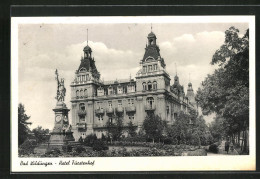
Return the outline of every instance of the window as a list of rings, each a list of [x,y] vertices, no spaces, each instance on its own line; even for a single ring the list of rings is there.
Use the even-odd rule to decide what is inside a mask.
[[[152,65],[149,65],[148,68],[148,72],[151,72],[152,70]]]
[[[154,64],[154,71],[157,71],[157,64]]]
[[[83,97],[84,96],[83,91],[84,90],[80,90],[80,96]]]
[[[79,97],[79,91],[77,89],[76,93],[76,97]]]
[[[148,82],[148,89],[149,91],[152,90],[152,83],[150,82]]]
[[[108,95],[112,95],[113,93],[113,88],[110,86],[108,89]]]
[[[151,109],[153,107],[154,103],[154,98],[152,97],[148,97],[147,100],[147,104]]]
[[[156,90],[157,88],[157,82],[155,80],[153,83],[153,89]]]
[[[168,105],[166,109],[167,113],[167,117],[169,114],[169,107]]]
[[[123,93],[123,89],[122,86],[118,86],[118,94],[122,94]]]
[[[89,79],[89,75],[87,73],[86,77],[86,81],[90,80]]]
[[[103,96],[104,94],[104,89],[101,87],[100,86],[97,90],[97,96]]]
[[[112,101],[108,101],[108,104],[109,108],[112,108]]]
[[[143,90],[147,90],[147,87],[145,82],[143,82],[142,86],[143,84]]]
[[[129,106],[133,106],[134,104],[134,99],[128,99],[128,104]]]
[[[135,86],[133,85],[128,85],[127,90],[129,92],[135,92]]]
[[[87,97],[88,97],[87,90],[86,88],[84,91],[84,96]]]
[[[122,107],[122,100],[118,100],[118,107]]]
[[[135,117],[134,119],[134,114],[129,114],[128,117],[129,115],[129,120],[132,121],[134,121]]]
[[[82,81],[85,81],[85,75],[82,75]]]
[[[79,105],[79,109],[84,111],[85,109],[85,104],[84,103],[80,103]]]
[[[146,74],[147,70],[147,66],[143,66],[143,70]]]
[[[113,122],[113,118],[111,117],[109,117],[109,122],[112,123]]]
[[[177,113],[174,113],[174,119],[178,118],[177,117]]]
[[[99,109],[103,109],[103,103],[101,102],[97,102],[97,108]]]
[[[78,83],[80,80],[80,76],[78,76],[77,79]]]
[[[103,120],[103,119],[102,115],[100,115],[99,114],[98,119],[101,123]]]

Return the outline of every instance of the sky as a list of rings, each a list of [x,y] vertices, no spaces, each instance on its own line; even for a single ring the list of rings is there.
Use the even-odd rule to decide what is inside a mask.
[[[55,69],[58,69],[60,77],[65,78],[65,86],[67,90],[65,101],[68,108],[71,108],[70,97],[70,84],[73,80],[75,76],[75,72],[79,66],[84,47],[87,43],[87,28],[88,30],[88,44],[92,49],[98,71],[101,73],[101,79],[107,80],[126,79],[130,76],[134,77],[140,68],[139,62],[143,57],[147,40],[147,35],[151,32],[151,23],[107,24],[40,24],[20,24],[18,28],[18,99],[19,103],[24,104],[27,115],[31,116],[30,121],[32,122],[31,129],[40,126],[51,129],[54,127],[54,113],[51,109],[55,108],[56,102],[55,97],[57,88],[55,78]],[[247,23],[172,23],[173,24],[153,23],[152,30],[157,35],[157,45],[159,46],[161,55],[164,59],[166,64],[166,69],[170,75],[172,84],[177,68],[177,73],[186,93],[189,80],[193,85],[195,93],[207,75],[213,73],[218,66],[214,66],[210,65],[213,53],[224,43],[225,32],[229,27],[234,26],[240,30],[240,35],[242,37],[248,27]],[[212,121],[214,115],[203,116],[208,124]],[[71,123],[71,113],[69,116]]]

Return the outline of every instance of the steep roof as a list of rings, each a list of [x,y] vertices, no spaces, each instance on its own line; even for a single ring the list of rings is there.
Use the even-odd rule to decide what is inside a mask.
[[[149,45],[149,46],[145,48],[145,53],[143,59],[143,61],[150,56],[151,58],[152,56],[155,60],[159,57],[157,56],[160,56],[160,50],[158,46],[156,45]]]

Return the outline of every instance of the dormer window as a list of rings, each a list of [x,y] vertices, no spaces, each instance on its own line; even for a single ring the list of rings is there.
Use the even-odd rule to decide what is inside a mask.
[[[147,70],[147,66],[143,66],[143,70],[146,74]]]
[[[127,87],[127,91],[130,93],[131,92],[135,92],[135,86],[133,85],[128,85]]]
[[[108,91],[108,95],[112,95],[113,94],[113,90],[112,86],[109,86]]]
[[[123,92],[123,88],[120,84],[120,87],[119,85],[117,89],[118,93],[118,94],[122,94]]]
[[[148,72],[151,72],[152,70],[152,65],[149,65],[148,68]]]
[[[154,71],[157,71],[157,67],[158,68],[157,64],[154,64]]]
[[[100,86],[97,90],[97,96],[104,96],[104,89],[101,87]]]

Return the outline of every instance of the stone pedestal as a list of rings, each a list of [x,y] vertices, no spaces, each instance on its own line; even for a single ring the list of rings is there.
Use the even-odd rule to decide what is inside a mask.
[[[71,131],[71,125],[69,124],[68,113],[70,111],[66,106],[66,104],[62,102],[58,102],[56,106],[53,110],[55,113],[55,123],[53,131],[50,133],[51,135],[48,145],[48,148],[57,148],[61,149],[63,145],[68,145],[69,142],[75,141],[75,140],[72,134],[74,133],[72,132]]]

